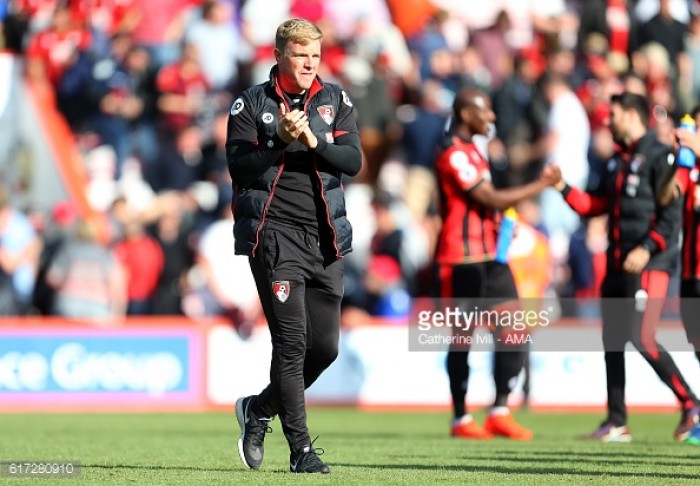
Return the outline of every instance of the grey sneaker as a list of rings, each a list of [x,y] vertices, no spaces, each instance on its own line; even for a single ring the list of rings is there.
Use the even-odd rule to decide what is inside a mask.
[[[241,459],[246,467],[253,469],[257,469],[261,466],[264,455],[264,440],[265,434],[273,431],[268,425],[272,418],[257,418],[249,409],[253,396],[239,398],[236,403],[236,417],[241,430],[241,434],[238,440],[238,451]]]
[[[596,440],[602,442],[617,442],[628,443],[632,441],[632,436],[627,426],[625,425],[617,426],[610,422],[604,422],[601,426],[592,433],[578,437],[581,439]]]
[[[312,445],[307,446],[300,450],[292,452],[290,455],[290,471],[294,473],[317,473],[326,474],[330,473],[330,468],[317,456],[323,454],[323,449],[316,449],[312,448],[313,442]]]
[[[700,407],[696,406],[682,412],[680,423],[674,432],[674,438],[679,441],[685,441],[691,434],[692,429],[700,422]]]

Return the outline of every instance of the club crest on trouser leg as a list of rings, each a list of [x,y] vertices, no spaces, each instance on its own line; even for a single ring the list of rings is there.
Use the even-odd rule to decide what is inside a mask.
[[[291,288],[289,281],[273,281],[272,284],[272,291],[278,301],[282,303],[286,302],[289,297]]]

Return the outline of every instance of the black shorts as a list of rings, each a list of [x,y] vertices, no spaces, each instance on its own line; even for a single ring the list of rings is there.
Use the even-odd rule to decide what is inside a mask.
[[[517,290],[514,278],[509,265],[493,261],[453,265],[439,265],[435,268],[438,274],[437,297],[441,302],[440,306],[448,308],[460,308],[465,312],[490,310],[506,310],[506,307],[519,307]],[[450,347],[450,352],[467,352],[470,347],[469,343],[453,343]],[[495,328],[491,326],[490,316],[488,322],[480,321],[479,327],[489,328],[491,332],[498,334],[507,328]],[[453,328],[453,333],[473,333],[477,326],[472,326],[466,330],[462,328]]]
[[[494,261],[453,265],[436,265],[436,297],[443,298],[470,298],[481,299],[492,305],[497,303],[518,299],[517,289],[513,275],[508,265]]]
[[[696,350],[700,350],[700,279],[692,279],[690,280],[682,280],[680,289],[681,303],[680,302],[682,320],[685,328],[688,340],[693,344]]]

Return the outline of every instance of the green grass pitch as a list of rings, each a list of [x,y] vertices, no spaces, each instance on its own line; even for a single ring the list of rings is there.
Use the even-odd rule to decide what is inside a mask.
[[[239,430],[233,413],[183,414],[56,414],[0,415],[0,460],[79,460],[83,468],[80,478],[56,479],[58,483],[174,485],[187,484],[304,484],[357,485],[377,484],[424,485],[430,484],[521,485],[565,484],[569,485],[626,484],[641,485],[700,484],[700,447],[674,442],[671,436],[678,419],[677,414],[632,414],[629,422],[635,440],[630,444],[605,444],[575,440],[577,434],[588,432],[597,425],[602,415],[579,414],[517,413],[518,420],[535,430],[535,440],[527,444],[497,439],[485,443],[448,438],[449,415],[445,413],[367,412],[341,408],[310,408],[308,418],[312,437],[319,435],[316,445],[325,449],[324,459],[333,470],[330,476],[311,475],[299,477],[288,472],[288,451],[278,419],[272,423],[273,433],[267,437],[265,462],[258,472],[245,469],[238,458],[236,447]],[[0,479],[1,484],[37,484],[35,479]]]

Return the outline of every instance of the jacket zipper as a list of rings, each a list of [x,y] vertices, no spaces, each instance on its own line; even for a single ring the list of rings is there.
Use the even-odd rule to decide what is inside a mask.
[[[257,248],[259,244],[259,238],[260,232],[265,222],[266,214],[274,194],[275,189],[284,167],[284,153],[282,157],[282,162],[277,172],[271,188],[270,193],[265,203],[260,221],[256,229],[256,234],[255,243],[252,249],[251,254],[254,259],[255,253]]]
[[[338,258],[342,258],[338,245],[338,241],[337,232],[331,221],[329,205],[325,195],[325,187],[320,173],[318,169],[317,158],[315,154],[313,155],[314,167],[314,171],[320,184],[320,194],[325,208],[326,220],[333,236],[333,244],[337,259]],[[320,88],[310,93],[304,105],[304,113],[308,114],[308,106],[313,96],[320,92],[322,88]],[[340,181],[342,188],[342,177]]]
[[[316,156],[313,154],[314,166],[314,170],[320,185],[321,192],[321,197],[324,203],[327,222],[333,235],[333,244],[337,258],[342,258],[338,245],[336,230],[331,221],[329,205],[325,196],[325,189],[317,164]],[[259,242],[259,234],[264,222],[268,208],[271,202],[278,181],[281,175],[284,165],[284,153],[283,160],[273,182],[270,193],[264,207],[262,216],[259,224],[256,230],[256,241],[251,253],[254,258]],[[317,88],[310,92],[304,105],[304,113],[308,115],[308,106],[313,96],[314,96],[323,89],[314,84],[311,89]],[[276,81],[275,82],[275,90],[289,111],[290,108]],[[341,188],[342,186],[342,178],[341,180]]]
[[[317,162],[315,154],[314,157],[314,167],[320,186],[320,193],[325,207],[325,211],[328,225],[333,235],[333,245],[336,253],[336,257],[340,258],[344,257],[340,253],[338,245],[337,232],[331,221],[329,206],[325,194],[325,187],[322,180],[320,173],[317,168]]]

